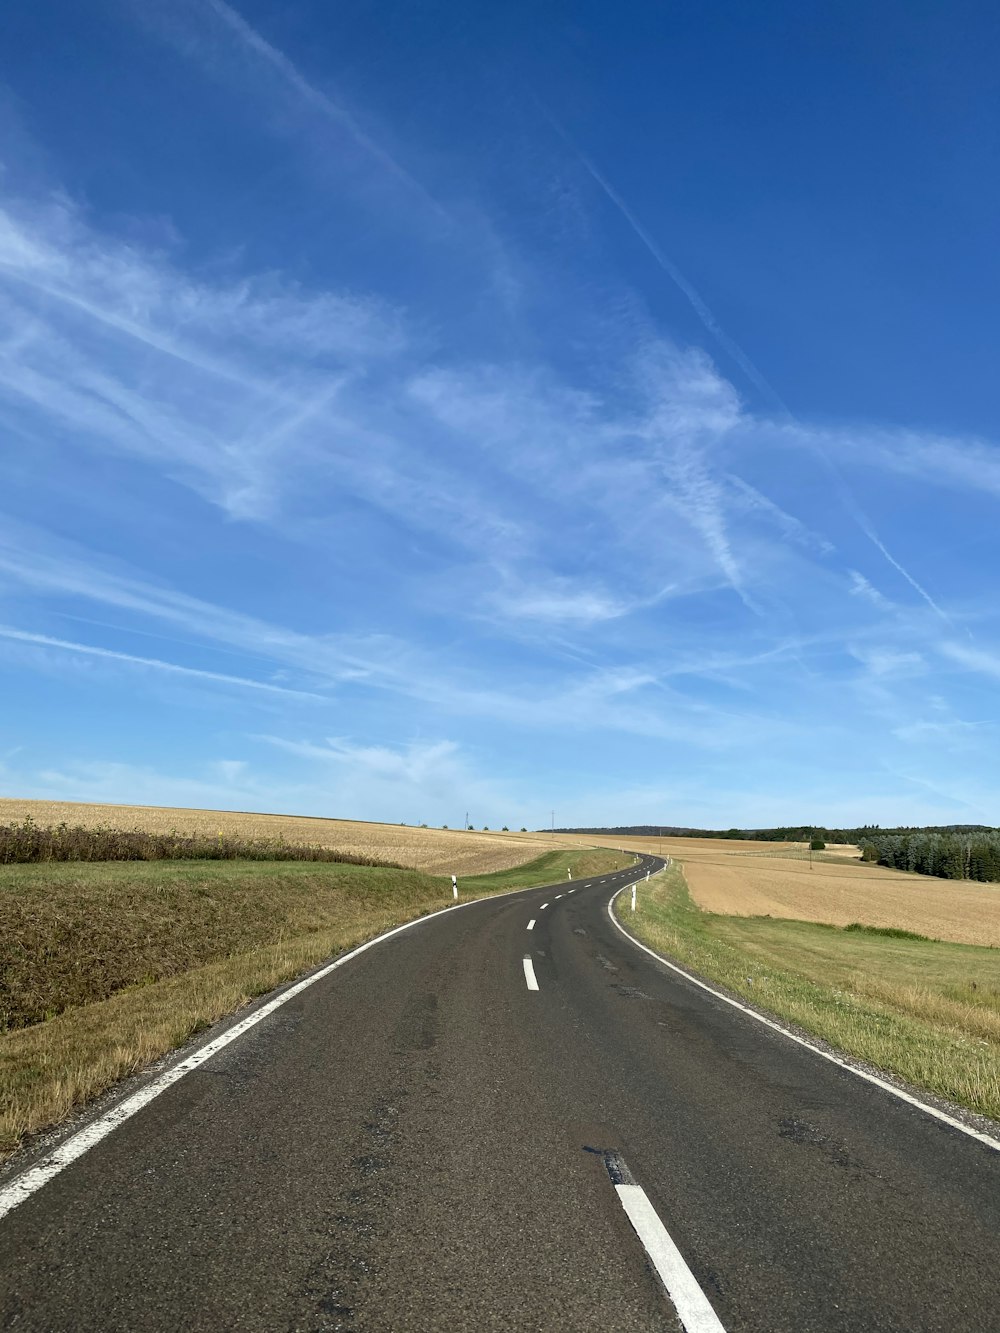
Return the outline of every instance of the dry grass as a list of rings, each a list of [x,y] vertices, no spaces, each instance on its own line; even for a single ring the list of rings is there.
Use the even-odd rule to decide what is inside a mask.
[[[365,911],[380,913],[406,912],[412,904],[445,901],[446,891],[441,881],[416,871],[317,863],[179,862],[48,863],[0,867],[0,1031],[43,1022],[70,1007],[93,1004],[121,991],[274,944],[326,930]]]
[[[176,832],[185,836],[223,836],[253,839],[276,839],[322,846],[400,864],[432,874],[472,875],[503,870],[526,863],[552,849],[553,845],[593,845],[593,839],[569,840],[548,835],[451,830],[296,816],[171,808],[57,802],[0,798],[0,824],[19,822],[30,816],[39,825],[71,824],[92,827],[100,825],[162,833]]]
[[[336,953],[360,943],[403,920],[444,905],[440,897],[432,901],[413,900],[407,913],[356,910],[345,914],[336,925],[173,976],[139,989],[125,990],[100,1003],[70,1009],[47,1022],[0,1035],[0,1163],[11,1154],[28,1134],[63,1121],[74,1109],[100,1095],[120,1079],[139,1070],[208,1025]]]
[[[945,880],[898,871],[860,862],[857,849],[838,844],[813,855],[812,870],[806,844],[686,838],[628,838],[628,847],[669,855],[683,863],[687,884],[696,903],[706,911],[729,916],[761,916],[844,925],[854,922],[905,929],[931,938],[981,946],[1000,947],[1000,885]]]

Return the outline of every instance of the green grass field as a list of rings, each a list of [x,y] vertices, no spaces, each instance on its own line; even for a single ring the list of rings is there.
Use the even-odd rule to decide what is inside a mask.
[[[285,862],[183,862],[30,864],[0,867],[0,1160],[29,1133],[62,1120],[70,1111],[255,997],[387,929],[453,903],[450,880],[410,870],[337,864]],[[547,853],[524,866],[460,881],[461,900],[563,879],[569,866],[577,878],[615,868],[626,859],[611,851],[585,849]]]
[[[703,913],[691,899],[681,870],[676,864],[640,891],[636,914],[628,909],[627,894],[618,899],[617,910],[624,924],[657,951],[864,1061],[987,1116],[1000,1119],[1000,950],[931,940],[896,932],[756,917],[730,917]]]

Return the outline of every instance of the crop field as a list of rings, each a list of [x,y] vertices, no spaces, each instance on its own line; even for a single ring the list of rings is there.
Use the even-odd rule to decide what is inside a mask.
[[[19,822],[30,816],[39,825],[100,825],[190,836],[223,836],[250,839],[277,839],[327,847],[402,865],[431,874],[477,875],[509,869],[526,863],[558,846],[593,845],[585,839],[554,838],[550,835],[451,830],[296,816],[172,808],[56,802],[0,798],[0,824]]]
[[[943,879],[898,871],[859,861],[858,848],[836,843],[810,857],[806,844],[743,840],[624,836],[620,843],[629,848],[670,856],[682,864],[689,892],[697,905],[707,912],[733,917],[767,917],[844,926],[854,923],[903,929],[935,939],[1000,948],[1000,885]],[[617,846],[620,840],[592,835],[595,842]]]
[[[771,855],[742,856],[707,848],[705,842],[672,852],[682,863],[693,900],[706,911],[727,916],[766,916],[845,926],[855,922],[884,927],[896,927],[934,938],[979,946],[1000,946],[1000,885],[945,880],[898,871],[816,853],[811,871],[806,851],[794,859]]]

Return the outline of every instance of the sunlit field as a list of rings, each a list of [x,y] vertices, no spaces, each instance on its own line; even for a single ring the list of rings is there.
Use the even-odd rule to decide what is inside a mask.
[[[592,845],[594,839],[566,839],[552,835],[453,830],[297,816],[175,808],[57,802],[0,798],[0,824],[19,822],[29,816],[39,824],[102,825],[125,829],[138,828],[152,832],[264,839],[283,838],[288,841],[328,847],[436,874],[474,875],[504,870],[523,864],[551,850],[554,845]]]

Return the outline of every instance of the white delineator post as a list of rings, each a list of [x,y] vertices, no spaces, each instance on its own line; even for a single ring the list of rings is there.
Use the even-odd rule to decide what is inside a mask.
[[[457,878],[454,874],[451,876],[453,892],[453,896],[457,901],[458,895],[458,891]]]
[[[568,880],[572,880],[572,875],[571,868],[568,868],[567,871]]]
[[[634,882],[631,887],[631,909],[634,913],[636,909],[636,885]]]
[[[648,881],[650,877],[650,872],[647,868],[646,876],[646,880]]]

